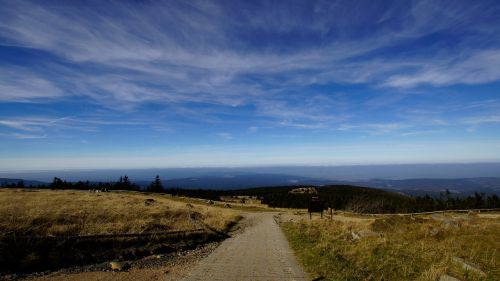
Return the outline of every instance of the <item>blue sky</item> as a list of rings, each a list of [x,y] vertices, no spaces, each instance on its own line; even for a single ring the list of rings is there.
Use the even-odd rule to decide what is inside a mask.
[[[0,170],[233,166],[282,165],[333,165],[401,163],[490,162],[500,161],[500,4],[496,1],[117,1],[0,1]]]

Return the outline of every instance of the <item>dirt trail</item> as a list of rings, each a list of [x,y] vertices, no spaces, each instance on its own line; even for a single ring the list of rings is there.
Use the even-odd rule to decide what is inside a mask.
[[[273,213],[257,213],[255,214],[249,214],[254,221],[252,225],[247,227],[243,232],[230,238],[225,241],[213,252],[196,266],[183,281],[208,280],[231,280],[235,281],[240,280],[308,280],[306,275],[298,265],[283,233],[273,218]]]

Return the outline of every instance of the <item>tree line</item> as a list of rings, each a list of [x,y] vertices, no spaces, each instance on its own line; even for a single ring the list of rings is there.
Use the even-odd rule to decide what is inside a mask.
[[[11,188],[34,188],[58,190],[65,190],[69,189],[80,190],[90,190],[103,192],[115,190],[142,191],[140,186],[130,181],[129,176],[125,175],[119,178],[116,182],[95,182],[85,181],[69,182],[55,176],[50,184],[26,185],[25,186],[24,181],[21,180],[16,183],[5,183],[0,187]],[[151,192],[164,192],[164,188],[158,174],[154,180],[146,187],[144,191]]]
[[[487,195],[480,193],[465,197],[455,197],[448,191],[443,192],[441,196],[437,198],[428,195],[412,197],[398,193],[372,188],[344,185],[334,185],[328,186],[316,187],[317,194],[298,194],[289,192],[299,186],[254,188],[239,190],[222,190],[188,189],[171,188],[166,190],[167,193],[180,196],[203,198],[209,200],[220,200],[220,196],[252,196],[261,199],[261,202],[271,207],[288,208],[307,208],[309,205],[313,196],[318,196],[322,203],[324,208],[332,208],[336,210],[344,210],[362,213],[404,213],[421,212],[445,210],[468,209],[479,209],[500,208],[500,198],[495,194]]]

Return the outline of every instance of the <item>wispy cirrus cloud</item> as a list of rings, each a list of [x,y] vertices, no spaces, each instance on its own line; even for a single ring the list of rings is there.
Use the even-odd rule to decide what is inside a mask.
[[[479,125],[491,123],[492,124],[496,123],[500,123],[500,115],[487,115],[485,116],[478,116],[466,118],[462,120],[463,125],[464,124],[471,125]]]
[[[230,133],[224,132],[220,132],[222,133],[217,133],[216,135],[221,138],[227,141],[230,140],[232,140],[234,138],[232,134]]]
[[[22,140],[27,139],[40,139],[47,138],[47,135],[45,134],[39,135],[41,134],[30,134],[12,133],[0,133],[0,136],[9,138],[20,139]]]
[[[27,117],[29,118],[12,119],[8,119],[0,120],[0,125],[11,128],[23,131],[31,132],[42,131],[46,127],[54,127],[54,125],[59,126],[68,126],[67,123],[71,120],[69,117],[57,118],[35,117]]]
[[[45,137],[47,137],[47,131],[62,130],[74,130],[90,132],[98,131],[104,126],[115,126],[119,125],[124,126],[136,126],[143,125],[144,123],[132,121],[125,121],[105,119],[98,119],[94,117],[70,116],[65,117],[19,117],[15,119],[12,118],[8,119],[0,119],[0,126],[6,127],[12,129],[17,130],[17,133],[11,135],[16,136],[14,135],[22,136],[26,132],[42,134]]]
[[[36,126],[36,122],[34,125],[32,122],[26,122],[18,120],[0,120],[0,125],[11,128],[24,131],[36,131],[40,129]]]
[[[395,6],[380,11],[374,7],[372,14],[364,10],[355,10],[339,2],[327,3],[320,1],[311,5],[300,4],[280,5],[280,9],[262,7],[256,15],[250,10],[241,9],[235,14],[227,13],[228,7],[218,2],[194,2],[190,4],[175,1],[158,3],[152,5],[125,3],[113,6],[113,13],[90,6],[79,7],[66,3],[45,5],[29,2],[4,2],[0,32],[4,45],[14,45],[46,51],[69,62],[65,67],[48,66],[56,75],[47,79],[25,70],[15,70],[19,77],[32,77],[24,84],[3,82],[1,99],[27,101],[41,97],[58,98],[69,95],[85,96],[106,106],[117,105],[128,109],[147,102],[182,104],[190,102],[236,106],[246,104],[256,105],[261,113],[266,113],[265,103],[272,100],[273,89],[285,91],[310,85],[330,83],[368,83],[400,88],[417,86],[426,83],[436,85],[463,83],[482,83],[499,80],[500,74],[495,68],[498,52],[494,49],[465,48],[447,55],[437,54],[403,60],[398,56],[377,55],[378,51],[445,30],[454,30],[460,27],[486,36],[496,31],[483,28],[480,24],[469,25],[480,10],[481,5],[457,4],[450,13],[444,15],[440,12],[443,4],[435,1],[421,1],[408,7]],[[249,41],[247,35],[257,31],[274,35],[274,43],[264,48]],[[288,34],[308,34],[323,43],[319,47],[300,40],[289,46],[282,44]],[[360,33],[355,27],[369,22],[377,22],[375,31],[371,34]],[[302,16],[304,9],[309,9],[317,16],[313,19]],[[471,40],[464,36],[464,46]],[[450,66],[452,71],[443,72]],[[92,71],[83,70],[90,67]]]
[[[10,67],[0,66],[0,102],[30,102],[34,101],[39,102],[47,102],[47,100],[57,100],[62,98],[66,95],[63,90],[59,88],[57,84],[53,82],[48,78],[42,76],[27,70],[20,67]]]
[[[493,49],[491,50],[484,50],[474,53],[463,60],[459,60],[459,58],[449,58],[444,62],[436,62],[429,61],[426,66],[422,66],[417,72],[411,74],[395,75],[388,78],[384,85],[392,87],[403,88],[413,87],[423,84],[429,84],[438,86],[458,84],[478,84],[496,81],[500,78],[500,69],[496,66],[500,64],[500,49]]]
[[[374,135],[382,135],[399,131],[410,128],[415,127],[414,124],[399,122],[388,122],[384,123],[367,123],[345,124],[340,124],[335,130],[342,131],[348,131],[366,133]]]
[[[406,1],[256,1],[168,1],[154,2],[132,1],[89,2],[59,1],[0,1],[0,137],[16,139],[16,150],[42,153],[65,150],[66,156],[86,152],[128,154],[132,147],[145,154],[162,151],[169,155],[196,145],[205,149],[212,143],[228,145],[239,142],[250,143],[242,151],[261,151],[267,143],[303,142],[310,147],[316,147],[317,143],[348,143],[358,139],[367,140],[360,147],[348,152],[346,157],[363,158],[359,151],[369,151],[371,141],[395,139],[402,140],[423,135],[439,134],[445,138],[455,138],[466,129],[475,129],[481,134],[481,127],[498,126],[497,115],[500,105],[496,94],[500,77],[498,66],[500,62],[500,5],[495,1],[442,1],[438,0]],[[2,156],[13,153],[11,148],[0,145]],[[50,141],[42,141],[37,148],[35,137],[48,137]],[[34,138],[23,146],[20,139]]]

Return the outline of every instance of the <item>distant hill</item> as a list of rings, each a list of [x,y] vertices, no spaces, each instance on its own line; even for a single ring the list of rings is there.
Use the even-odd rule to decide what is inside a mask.
[[[333,185],[316,187],[317,192],[311,193],[297,193],[292,191],[297,190],[298,185],[292,186],[266,187],[230,190],[190,189],[170,189],[166,192],[176,195],[215,200],[220,200],[221,197],[236,196],[254,196],[260,198],[263,203],[271,207],[288,208],[307,208],[309,205],[313,196],[320,196],[324,207],[328,207],[359,212],[383,213],[404,212],[412,210],[415,204],[415,199],[408,196],[379,189],[345,185]]]
[[[317,179],[326,179],[332,181],[366,181],[372,179],[387,179],[391,180],[412,179],[444,179],[461,178],[500,177],[500,163],[468,163],[466,164],[420,164],[368,165],[336,166],[272,166],[250,167],[241,167],[185,168],[163,168],[141,169],[111,169],[63,170],[0,172],[0,177],[20,178],[51,182],[55,176],[68,181],[78,181],[107,182],[117,180],[120,176],[127,175],[133,181],[152,181],[157,174],[163,179],[197,178],[206,177],[217,177],[254,174],[293,175],[293,176]]]
[[[447,189],[456,195],[467,196],[476,192],[491,194],[500,194],[500,178],[492,178],[469,178],[447,179],[414,179],[392,180],[377,179],[366,181],[356,182],[356,184],[371,187],[380,188],[388,190],[397,190],[410,195],[421,195],[427,193],[439,193]]]
[[[314,186],[340,185],[363,186],[393,191],[414,196],[422,196],[426,194],[433,196],[438,196],[447,189],[455,196],[468,196],[476,192],[488,194],[500,194],[500,177],[487,177],[467,178],[445,179],[421,178],[409,179],[375,179],[363,181],[345,181],[280,174],[252,173],[245,173],[237,174],[227,173],[225,174],[217,174],[206,176],[191,177],[162,180],[164,187],[171,188],[212,189],[226,190],[252,188],[266,186],[305,186],[309,185]],[[0,185],[11,184],[21,181],[23,179],[0,178]],[[35,186],[49,183],[33,180],[23,180],[26,186],[33,185]],[[145,189],[152,181],[132,181]],[[98,183],[95,181],[90,181],[90,183]]]
[[[263,203],[267,204],[272,207],[297,208],[307,208],[311,200],[311,196],[319,196],[323,202],[325,207],[331,207],[335,209],[340,209],[358,212],[369,212],[374,213],[379,212],[383,213],[388,212],[404,212],[409,210],[409,207],[413,205],[414,199],[404,195],[379,189],[348,185],[330,185],[326,186],[317,187],[317,194],[298,194],[290,192],[296,188],[296,186],[280,187],[257,188],[238,191],[239,194],[257,195],[263,198]]]
[[[202,189],[220,189],[224,190],[229,189],[237,189],[267,186],[277,186],[322,185],[334,182],[330,180],[317,179],[283,174],[255,174],[244,174],[228,175],[214,176],[196,177],[162,180],[163,185],[166,187],[172,187]],[[137,181],[136,183],[144,187],[150,184],[150,181]]]
[[[164,187],[168,187],[212,189],[219,189],[223,190],[249,188],[267,186],[296,186],[311,185],[315,186],[338,185],[348,185],[370,187],[393,191],[401,192],[408,195],[417,195],[434,194],[439,195],[439,193],[447,189],[456,195],[467,196],[476,192],[480,192],[488,194],[500,194],[500,178],[493,177],[487,178],[468,178],[446,179],[406,179],[396,180],[376,179],[365,181],[340,181],[297,176],[282,174],[240,174],[234,175],[182,178],[167,180],[163,180]],[[150,182],[142,181],[137,183],[142,186],[147,186]]]
[[[42,185],[46,185],[47,183],[39,181],[33,180],[14,179],[8,178],[0,178],[0,186],[11,184],[16,184],[22,181],[22,183],[23,181],[25,186],[31,186],[29,185],[35,186]]]

